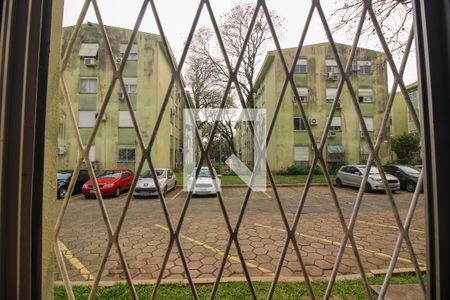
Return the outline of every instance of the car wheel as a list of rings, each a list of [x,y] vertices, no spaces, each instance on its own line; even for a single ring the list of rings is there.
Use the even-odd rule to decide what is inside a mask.
[[[372,192],[372,188],[370,184],[368,183],[367,183],[365,188],[365,192],[370,193]]]
[[[58,190],[57,194],[58,198],[59,199],[63,199],[65,196],[67,191],[66,187],[60,187]]]
[[[117,187],[115,191],[115,196],[118,197],[119,197],[121,192],[120,187]]]
[[[342,187],[343,186],[342,181],[340,178],[336,178],[336,186],[338,187]]]
[[[412,181],[408,181],[406,184],[406,190],[409,192],[414,192],[416,188],[416,184],[413,182]]]
[[[177,182],[176,180],[173,187],[173,190],[176,190]]]

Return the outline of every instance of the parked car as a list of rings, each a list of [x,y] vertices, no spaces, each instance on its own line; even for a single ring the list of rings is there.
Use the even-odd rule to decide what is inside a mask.
[[[120,196],[121,192],[129,189],[131,185],[135,175],[131,170],[124,168],[115,168],[102,171],[96,176],[100,191],[103,196],[112,195],[116,196],[116,197]],[[83,185],[82,190],[85,197],[88,198],[95,196],[95,194],[91,179]]]
[[[139,177],[133,194],[135,196],[151,196],[157,194],[157,190],[155,185],[155,181],[150,170],[147,170]],[[155,170],[157,177],[157,181],[165,197],[170,190],[175,190],[177,182],[176,176],[171,169],[157,169]]]
[[[60,199],[64,198],[66,194],[69,184],[72,178],[73,172],[73,170],[61,170],[57,172],[57,198]],[[73,193],[79,193],[82,191],[82,187],[85,182],[89,180],[89,175],[87,170],[80,170],[74,187]]]
[[[366,165],[347,165],[342,167],[341,167],[337,173],[336,180],[336,186],[340,187],[344,185],[358,187],[360,186],[362,181],[363,175],[366,169]],[[385,190],[385,188],[378,170],[376,167],[371,167],[367,183],[365,189],[366,192],[371,192],[375,190]],[[398,179],[392,175],[386,174],[386,175],[390,189],[394,192],[400,189],[400,184]]]
[[[408,191],[409,192],[414,192],[420,175],[420,170],[416,168],[408,166],[402,165],[387,165],[382,167],[385,171],[385,172],[394,176],[398,178],[400,182],[400,188]]]
[[[205,195],[216,194],[216,191],[212,177],[208,167],[201,167],[198,177],[193,190],[193,195]],[[196,171],[195,167],[192,172],[187,179],[187,184],[189,188],[190,188],[194,179]],[[219,176],[213,168],[214,176],[215,176],[218,189],[220,189],[221,182]]]

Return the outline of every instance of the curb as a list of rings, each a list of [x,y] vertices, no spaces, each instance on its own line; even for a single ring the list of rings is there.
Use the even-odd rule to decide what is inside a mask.
[[[415,268],[398,268],[393,270],[393,276],[398,275],[415,275]],[[280,276],[279,282],[292,283],[301,283],[305,282],[304,277],[286,277]],[[349,274],[347,275],[338,275],[335,281],[354,280],[362,279],[360,274]],[[246,277],[229,277],[227,278],[221,278],[220,283],[247,282]],[[193,280],[194,284],[198,284],[202,285],[207,284],[213,284],[216,280],[216,278],[195,278]],[[163,279],[161,284],[188,284],[187,279]],[[99,286],[104,287],[109,287],[119,283],[122,284],[127,284],[127,280],[118,280],[116,281],[100,281]],[[387,269],[375,269],[365,273],[368,278],[379,275],[384,275],[387,273]],[[138,285],[153,285],[156,283],[156,279],[151,279],[149,280],[133,280],[133,284]],[[75,286],[92,286],[95,281],[89,280],[91,281],[72,281],[71,284]],[[251,282],[273,282],[273,277],[253,277]],[[311,277],[310,282],[321,282],[328,281],[330,277]],[[64,281],[54,281],[54,285],[64,285]],[[426,268],[421,267],[420,269],[422,273],[426,273]]]
[[[303,183],[299,183],[301,184],[276,184],[277,187],[303,187],[306,185]],[[239,184],[235,185],[222,185],[221,188],[247,188],[249,187],[245,184]],[[316,186],[321,187],[328,186],[328,184],[324,183],[311,183],[310,186]],[[177,188],[183,188],[183,185],[177,185]],[[271,185],[267,185],[267,188],[272,188],[272,186]]]

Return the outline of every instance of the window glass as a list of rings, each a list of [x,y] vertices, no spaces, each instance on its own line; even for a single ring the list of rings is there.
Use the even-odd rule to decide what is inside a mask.
[[[294,130],[297,131],[304,131],[306,130],[306,126],[303,120],[303,118],[299,117],[294,117]]]
[[[80,78],[80,93],[97,93],[97,79],[95,78]]]

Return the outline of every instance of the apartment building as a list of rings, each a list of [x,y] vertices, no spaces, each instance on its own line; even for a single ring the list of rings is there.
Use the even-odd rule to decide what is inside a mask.
[[[392,123],[392,135],[396,136],[401,135],[407,133],[418,133],[418,131],[411,112],[404,99],[402,92],[400,91],[396,93],[391,113]],[[419,117],[420,113],[418,99],[419,98],[418,91],[418,83],[414,82],[406,87],[407,92],[416,113]]]
[[[63,169],[73,168],[79,155],[76,130],[80,133],[83,144],[87,142],[114,75],[114,66],[109,58],[106,44],[98,24],[87,23],[82,26],[69,59],[69,64],[64,76],[77,122],[77,128],[73,127],[67,105],[61,95],[59,111],[58,168]],[[171,80],[171,73],[168,53],[164,50],[160,36],[148,33],[138,32],[125,66],[123,77],[144,142],[148,143],[153,131]],[[126,167],[134,170],[141,159],[141,152],[137,142],[137,137],[125,97],[117,80],[104,116],[102,118],[89,155],[96,169],[116,167]],[[180,168],[182,160],[181,146],[182,132],[182,112],[183,106],[180,87],[176,83],[171,91],[168,105],[162,119],[151,155],[156,167],[165,167]],[[108,26],[106,29],[114,56],[114,63],[119,67],[131,36],[131,30]],[[62,46],[63,54],[74,28],[67,27],[63,29]],[[145,164],[144,169],[149,167]]]
[[[310,124],[315,141],[319,142],[326,125],[341,76],[336,61],[329,43],[320,43],[303,47],[295,67],[294,82],[308,119],[302,119],[298,104],[294,101],[294,94],[289,84],[284,97],[267,151],[267,157],[273,171],[284,170],[294,164],[308,164],[314,159],[310,139],[306,130],[306,122]],[[352,66],[350,76],[365,123],[373,140],[378,134],[388,97],[388,89],[386,59],[384,53],[358,47]],[[329,163],[359,163],[367,160],[369,152],[366,140],[361,131],[360,124],[348,89],[345,84],[339,99],[338,108],[334,114],[324,150],[324,156]],[[268,124],[272,121],[278,99],[281,93],[285,79],[285,73],[277,51],[271,51],[267,54],[255,83],[255,108],[266,108]],[[251,162],[253,153],[249,148],[252,144],[247,129],[240,127],[238,131],[238,151],[244,161]],[[387,129],[379,154],[383,161],[390,161],[390,128]],[[351,50],[351,45],[337,44],[340,59],[345,67]],[[290,48],[281,50],[288,65],[292,65],[297,48]]]

